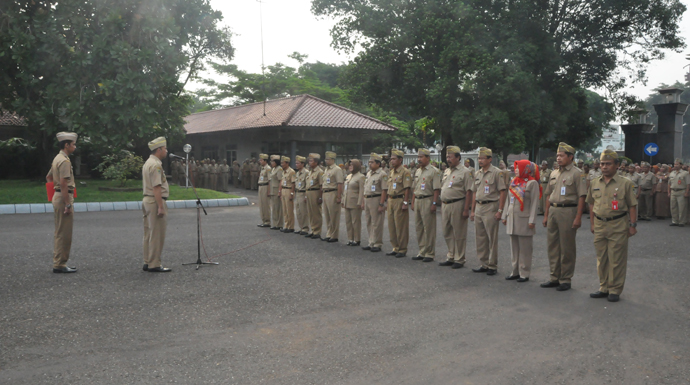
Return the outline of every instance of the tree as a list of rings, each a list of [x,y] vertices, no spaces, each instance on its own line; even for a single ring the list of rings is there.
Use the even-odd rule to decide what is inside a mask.
[[[64,130],[75,131],[93,144],[113,150],[129,147],[142,147],[153,137],[164,135],[173,141],[183,136],[183,117],[187,115],[191,98],[183,93],[184,84],[201,70],[206,59],[211,57],[228,61],[233,55],[229,30],[217,27],[222,15],[210,7],[209,0],[119,0],[99,1],[77,0],[35,0],[31,1],[9,0],[0,9],[0,104],[24,117],[28,123],[28,130],[46,158],[51,152],[55,133]]]

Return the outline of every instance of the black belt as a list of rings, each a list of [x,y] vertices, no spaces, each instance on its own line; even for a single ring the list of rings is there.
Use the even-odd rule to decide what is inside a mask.
[[[549,204],[553,207],[576,207],[579,205],[576,203],[566,203],[564,204],[554,203]]]
[[[306,193],[306,190],[297,190],[297,193]]]
[[[370,198],[379,197],[383,194],[375,194],[371,195],[365,196],[365,198]]]
[[[431,195],[429,196],[415,196],[415,199],[423,199],[431,197]]]
[[[457,202],[465,199],[465,197],[461,198],[460,198],[447,201],[442,201],[443,204],[449,204]]]
[[[397,196],[390,196],[387,198],[392,199],[398,199],[403,197],[403,195],[399,195]]]
[[[318,187],[316,188],[309,188],[308,191],[313,191],[322,190]]]
[[[642,191],[650,191],[653,189],[651,188],[641,188]]]
[[[604,222],[612,221],[618,219],[625,217],[628,213],[626,212],[619,215],[613,217],[605,218],[599,217],[599,216],[595,214],[595,217],[600,220]]]
[[[487,204],[497,202],[499,201],[476,201],[477,204]]]
[[[144,197],[151,197],[155,198],[155,196],[148,195],[144,195]],[[168,197],[162,197],[163,200],[168,200]]]
[[[270,184],[268,183],[259,183],[258,186],[264,186]]]
[[[72,190],[68,190],[68,194],[72,194],[75,192]],[[57,189],[56,188],[55,192],[61,192],[61,190]]]
[[[323,190],[324,193],[332,192],[338,190],[336,189],[326,189],[328,190]]]

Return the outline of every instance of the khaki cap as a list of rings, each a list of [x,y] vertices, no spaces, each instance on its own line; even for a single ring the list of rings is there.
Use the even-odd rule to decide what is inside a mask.
[[[493,157],[492,156],[492,150],[488,148],[484,147],[480,147],[479,152],[479,156]]]
[[[375,153],[371,153],[370,155],[370,159],[375,160],[382,161],[382,159],[381,155]]]
[[[291,158],[286,156],[282,156],[281,158],[281,162],[287,162],[289,163],[291,159]]]
[[[569,145],[564,142],[560,142],[558,146],[557,152],[563,152],[570,153],[574,154],[576,152],[574,148],[575,147],[573,147]]]
[[[320,154],[316,153],[310,153],[308,156],[308,158],[313,158],[311,159],[319,160],[320,158]]]
[[[303,156],[301,156],[297,155],[296,157],[296,161],[297,161],[301,163],[306,163],[306,158]]]
[[[419,148],[418,151],[418,155],[430,156],[430,151],[428,149],[424,148]]]
[[[676,158],[674,162],[674,163],[678,163],[682,165],[683,164],[683,160],[680,158]]]
[[[610,160],[614,161],[618,159],[618,155],[615,151],[608,149],[607,149],[603,151],[600,156],[600,160],[604,161],[605,160]]]
[[[267,154],[262,154],[264,153],[260,154],[259,155],[259,159],[267,160],[269,159],[269,155]]]
[[[391,151],[391,155],[399,157],[403,157],[404,156],[404,152],[402,150],[394,149],[392,150]]]
[[[446,150],[447,153],[460,154],[461,152],[460,148],[457,146],[448,146],[447,145]]]
[[[271,155],[270,158],[272,160],[276,160],[280,161],[281,157],[280,155]]]
[[[67,141],[77,142],[78,135],[76,133],[72,132],[58,132],[56,136],[58,142]]]
[[[641,163],[641,167],[650,167],[650,164],[648,162],[644,161],[642,162]]]
[[[336,158],[336,153],[331,151],[326,151],[325,154],[325,159],[331,159],[335,160]]]
[[[167,146],[167,143],[165,137],[159,137],[148,143],[148,146],[151,151],[161,147]]]

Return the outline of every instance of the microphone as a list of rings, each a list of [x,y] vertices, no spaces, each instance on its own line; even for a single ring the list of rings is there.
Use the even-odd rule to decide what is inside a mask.
[[[167,154],[171,157],[173,157],[181,159],[187,159],[185,158],[174,154],[172,153]]]

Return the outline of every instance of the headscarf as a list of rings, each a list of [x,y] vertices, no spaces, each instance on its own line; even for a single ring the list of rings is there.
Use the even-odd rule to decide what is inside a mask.
[[[524,197],[527,183],[531,180],[540,180],[540,175],[539,170],[535,163],[531,162],[528,160],[519,160],[514,162],[514,166],[516,175],[511,182],[510,187],[510,192],[520,204],[521,211],[524,211]],[[542,189],[541,184],[539,185],[540,197],[541,199]]]

